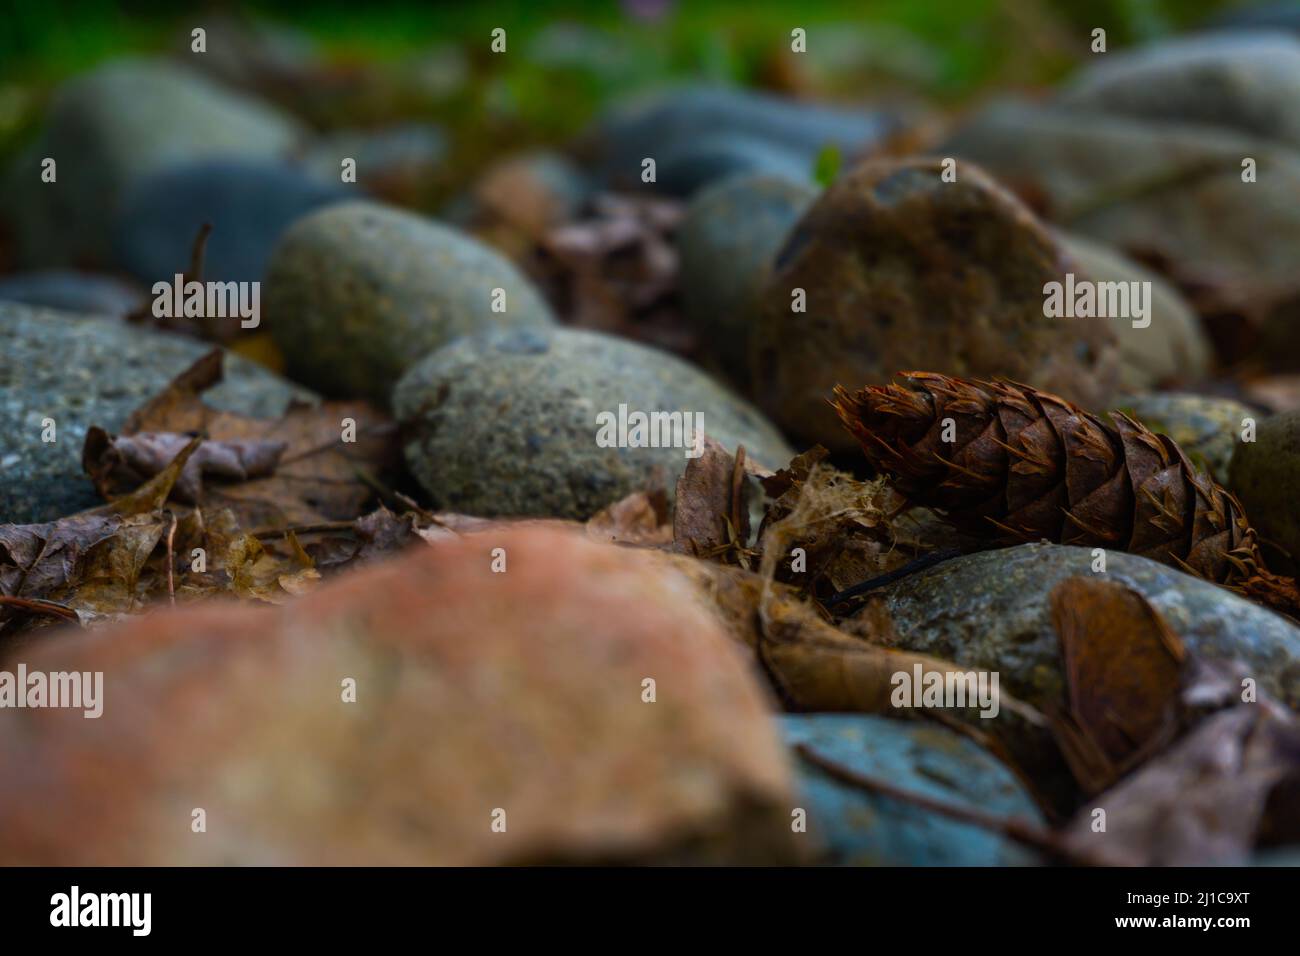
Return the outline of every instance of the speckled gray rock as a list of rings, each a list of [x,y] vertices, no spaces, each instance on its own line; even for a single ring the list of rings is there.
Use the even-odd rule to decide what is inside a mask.
[[[490,327],[548,328],[555,321],[546,302],[514,265],[490,248],[446,226],[382,204],[358,201],[334,205],[301,219],[288,230],[274,252],[263,291],[264,321],[287,358],[291,376],[327,394],[365,397],[385,403],[394,382],[413,362],[454,338]],[[503,289],[505,312],[493,311],[494,289]]]
[[[203,278],[209,281],[262,281],[270,254],[288,225],[319,207],[358,197],[355,187],[319,182],[287,163],[240,160],[216,160],[171,166],[139,181],[127,191],[113,225],[114,255],[118,264],[151,287],[157,280],[172,282],[174,275],[188,270],[194,239],[203,223],[213,225],[204,249]]]
[[[783,715],[781,722],[788,745],[806,745],[818,754],[858,772],[949,805],[1041,825],[1041,813],[1008,768],[968,738],[936,724],[865,715]],[[917,806],[844,785],[807,761],[795,757],[803,808],[807,811],[808,835],[826,850],[826,862],[844,865],[919,866],[972,866],[1027,865],[1039,862],[1034,854],[991,831],[934,814]]]
[[[111,218],[126,187],[135,180],[174,163],[220,157],[274,157],[288,154],[303,134],[297,123],[258,101],[221,88],[204,77],[176,64],[125,58],[113,61],[69,81],[57,94],[49,110],[44,131],[16,160],[4,188],[19,239],[19,255],[31,265],[60,265],[107,261]],[[58,178],[56,183],[41,183],[41,162],[46,156],[56,159]]]
[[[0,302],[0,480],[0,523],[31,523],[47,521],[102,503],[80,467],[81,451],[87,427],[97,425],[112,430],[121,427],[127,416],[164,387],[171,379],[212,348],[207,344],[183,337],[129,326],[115,319],[84,316]],[[285,382],[273,373],[237,356],[227,355],[224,381],[204,396],[206,402],[221,408],[261,417],[278,417],[293,396],[310,401],[314,396]],[[43,418],[56,420],[56,442],[42,443]]]
[[[587,330],[503,330],[458,340],[427,357],[409,370],[394,390],[393,407],[404,429],[406,461],[437,507],[477,515],[524,515],[584,518],[633,491],[660,484],[671,494],[686,463],[682,447],[636,448],[597,446],[598,413],[618,414],[621,403],[630,411],[702,413],[704,431],[731,450],[743,443],[750,457],[773,468],[783,466],[793,454],[774,428],[752,407],[676,356],[628,341]]]
[[[1056,100],[1067,107],[1156,121],[1173,120],[1218,126],[1254,136],[1300,146],[1300,112],[1294,108],[1300,97],[1300,40],[1281,32],[1239,32],[1171,38],[1159,43],[1091,59],[1089,67],[1071,80],[1059,93]]]
[[[1001,689],[1037,707],[1064,703],[1058,636],[1051,623],[1047,597],[1058,582],[1073,575],[1092,575],[1092,549],[1046,544],[1028,544],[960,557],[912,575],[880,592],[902,647],[948,659],[970,667],[999,671]],[[1209,659],[1234,659],[1246,665],[1262,690],[1300,708],[1300,629],[1278,615],[1214,585],[1153,561],[1118,551],[1108,551],[1105,578],[1132,587],[1147,598],[1194,653]]]
[[[1083,237],[1057,232],[1066,254],[1078,264],[1081,275],[1095,282],[1150,282],[1150,325],[1135,328],[1132,317],[1110,318],[1119,345],[1120,365],[1120,387],[1134,391],[1151,388],[1169,380],[1196,380],[1208,372],[1212,351],[1198,317],[1175,287],[1158,275],[1109,246]]]
[[[1151,393],[1126,396],[1117,403],[1120,409],[1154,430],[1168,435],[1175,440],[1194,462],[1206,468],[1219,483],[1227,485],[1230,462],[1241,435],[1244,419],[1248,417],[1259,421],[1264,415],[1235,400],[1180,393]]]
[[[684,306],[708,350],[731,376],[743,381],[746,371],[751,325],[755,318],[758,297],[768,277],[772,262],[790,230],[818,195],[813,185],[763,173],[736,175],[701,192],[691,201],[677,234]]]
[[[110,276],[58,269],[13,274],[0,279],[0,300],[79,313],[121,317],[139,306],[146,299],[146,290]]]
[[[1300,570],[1300,412],[1290,412],[1269,417],[1258,424],[1255,441],[1239,443],[1231,461],[1229,487],[1240,498],[1253,525],[1263,538],[1285,550],[1291,556],[1292,570]]]
[[[1069,229],[1161,265],[1161,269],[1186,291],[1200,313],[1227,313],[1263,318],[1273,309],[1300,296],[1300,203],[1300,156],[1289,148],[1220,128],[1173,122],[1157,122],[1006,100],[978,112],[941,147],[941,153],[977,162],[1034,204],[1050,219],[1068,224]],[[1242,161],[1249,156],[1257,162],[1256,182],[1242,182]]]

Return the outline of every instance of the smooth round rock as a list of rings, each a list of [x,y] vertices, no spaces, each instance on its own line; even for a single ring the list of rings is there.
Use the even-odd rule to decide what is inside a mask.
[[[1171,120],[1216,126],[1300,147],[1300,113],[1294,107],[1300,96],[1300,40],[1278,31],[1235,32],[1177,37],[1155,44],[1092,58],[1091,64],[1059,92],[1057,99],[1063,106],[1156,121]]]
[[[555,322],[547,303],[515,266],[492,249],[448,227],[405,211],[375,203],[360,201],[334,205],[299,220],[286,233],[274,252],[263,291],[264,315],[270,331],[286,357],[291,376],[327,394],[366,397],[384,404],[396,379],[416,360],[456,337],[492,327],[546,328]],[[504,303],[504,311],[493,311],[496,300]]]
[[[1064,704],[1059,638],[1051,622],[1048,599],[1054,585],[1074,575],[1092,576],[1093,550],[1052,544],[1028,544],[958,557],[909,576],[881,591],[882,600],[903,648],[951,660],[968,667],[999,671],[1001,689],[1039,708]],[[1218,586],[1141,557],[1114,550],[1106,552],[1106,572],[1096,577],[1125,584],[1146,596],[1193,653],[1208,659],[1236,660],[1247,666],[1261,689],[1294,707],[1300,707],[1300,629],[1283,617]]]
[[[1300,429],[1300,412],[1288,412],[1267,418],[1257,424],[1256,441],[1238,443],[1230,465],[1229,487],[1240,499],[1254,527],[1264,539],[1286,551],[1291,557],[1292,569],[1300,569]]]
[[[761,291],[767,280],[771,265],[787,234],[818,195],[814,185],[764,173],[737,175],[700,192],[691,202],[677,232],[683,300],[688,317],[700,333],[707,353],[717,358],[729,375],[742,380],[747,373],[749,341]]]
[[[0,302],[0,447],[0,523],[34,523],[48,521],[103,503],[80,465],[85,432],[93,424],[111,431],[213,346],[177,335],[130,326],[116,319],[83,316]],[[259,417],[278,418],[293,397],[310,401],[314,396],[259,366],[228,352],[223,383],[203,395],[205,401],[217,407]],[[45,443],[42,439],[46,417],[55,420],[55,442]]]
[[[1079,267],[1080,277],[1095,282],[1149,283],[1149,324],[1136,328],[1133,317],[1113,317],[1109,320],[1118,341],[1120,361],[1120,387],[1134,391],[1155,387],[1169,381],[1199,379],[1208,373],[1212,355],[1211,347],[1196,314],[1175,287],[1157,274],[1135,262],[1115,249],[1087,238],[1058,232],[1058,238],[1066,252]]]
[[[1229,465],[1242,433],[1244,419],[1261,420],[1265,415],[1236,400],[1181,393],[1149,393],[1123,397],[1117,407],[1154,431],[1168,435],[1183,449],[1194,462],[1207,470],[1218,483],[1226,485],[1229,478]]]
[[[899,371],[922,370],[975,378],[1001,376],[1047,388],[1089,408],[1105,408],[1118,376],[1118,352],[1109,322],[1045,316],[1045,284],[1062,279],[1068,263],[1054,239],[1023,205],[971,164],[960,165],[956,182],[944,182],[938,159],[868,162],[841,177],[823,193],[789,234],[763,292],[751,349],[751,392],[778,425],[800,440],[847,451],[856,446],[827,402],[836,383],[854,387],[889,381]]]
[[[168,166],[191,161],[224,157],[272,158],[287,155],[304,134],[296,122],[254,99],[219,87],[200,74],[168,62],[122,58],[71,79],[56,95],[39,138],[16,159],[5,185],[23,261],[36,266],[107,262],[110,256],[110,222],[126,189],[136,180]],[[57,182],[41,182],[42,160],[56,159]]]
[[[52,269],[11,275],[0,278],[0,301],[50,308],[63,311],[121,317],[137,308],[146,299],[145,290],[114,277],[70,270]]]
[[[817,754],[854,771],[948,805],[1041,825],[1040,811],[1007,767],[971,740],[935,723],[865,715],[833,714],[785,715],[780,719],[787,744],[808,746]],[[801,805],[807,812],[808,834],[825,848],[825,862],[851,866],[977,866],[1032,865],[1040,862],[1032,852],[985,828],[963,823],[911,804],[849,786],[796,755]]]
[[[743,443],[749,457],[771,467],[782,467],[793,454],[778,432],[751,406],[684,361],[653,348],[587,330],[520,330],[498,332],[462,339],[435,352],[411,368],[394,389],[393,407],[404,429],[406,462],[438,508],[481,516],[522,515],[585,518],[634,491],[658,486],[672,495],[687,462],[683,447],[638,448],[598,446],[598,415],[606,411],[618,416],[620,403],[629,411],[702,413],[704,432],[731,450]]]
[[[288,164],[218,160],[167,168],[137,183],[126,195],[114,226],[114,251],[119,265],[150,285],[159,280],[171,282],[176,274],[188,271],[195,236],[204,222],[213,226],[205,247],[202,278],[207,281],[261,281],[275,244],[293,221],[322,206],[357,197],[355,188],[323,184]]]

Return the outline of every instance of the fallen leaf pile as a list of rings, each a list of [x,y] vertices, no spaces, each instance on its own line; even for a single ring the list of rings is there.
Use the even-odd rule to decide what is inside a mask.
[[[1197,659],[1153,606],[1125,586],[1089,578],[1067,578],[1050,594],[1051,620],[1059,640],[1065,691],[1059,703],[1039,709],[1002,691],[996,716],[986,720],[974,699],[965,707],[899,710],[893,701],[899,672],[947,681],[971,670],[959,663],[901,649],[889,614],[871,590],[949,552],[982,546],[922,509],[906,510],[920,484],[858,479],[829,465],[825,448],[810,449],[773,474],[708,438],[678,481],[674,508],[661,491],[632,493],[583,523],[550,519],[511,520],[432,512],[385,485],[396,439],[387,419],[362,403],[295,404],[278,421],[261,421],[210,408],[200,396],[220,379],[220,354],[204,357],[131,417],[118,435],[92,428],[85,443],[84,465],[107,503],[97,509],[43,525],[0,525],[0,638],[64,622],[96,624],[165,603],[214,598],[281,604],[315,588],[323,578],[401,551],[530,524],[559,528],[608,545],[646,550],[690,581],[727,633],[748,652],[787,710],[866,713],[939,721],[987,748],[1013,770],[1059,828],[1043,830],[966,813],[967,822],[993,827],[1053,859],[1077,863],[1241,862],[1259,847],[1300,834],[1300,729],[1292,712],[1270,700],[1241,704],[1238,679],[1229,665]],[[912,465],[921,478],[949,465],[928,463],[922,452],[935,413],[921,416],[881,444],[896,476]],[[1109,814],[1108,836],[1100,841],[1090,825],[1097,807]],[[977,419],[987,411],[974,399],[947,411]],[[883,392],[871,398],[911,409],[914,397]],[[991,473],[971,466],[967,481],[992,481]],[[1017,480],[1033,480],[1035,470],[1015,464]],[[966,420],[958,429],[965,442],[978,441]],[[950,482],[944,494],[961,496],[961,481]],[[356,441],[341,440],[349,418]],[[1177,455],[1167,465],[1181,481]]]

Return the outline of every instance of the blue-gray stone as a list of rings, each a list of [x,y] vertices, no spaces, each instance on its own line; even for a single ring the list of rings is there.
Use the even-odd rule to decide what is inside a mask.
[[[146,299],[145,290],[113,277],[69,270],[43,270],[0,277],[0,300],[79,313],[122,317],[136,308]]]
[[[819,755],[855,772],[958,808],[1042,826],[1041,814],[1009,769],[970,739],[933,723],[866,715],[818,714],[781,716],[780,721],[788,745],[804,745]],[[810,836],[826,849],[827,861],[841,865],[944,866],[1034,865],[1040,862],[1036,854],[990,830],[925,809],[915,804],[845,784],[796,754],[795,761]]]
[[[703,141],[766,144],[770,150],[802,159],[803,175],[810,175],[820,150],[831,145],[847,155],[868,148],[899,128],[899,118],[882,112],[861,111],[793,100],[768,94],[722,87],[683,87],[623,105],[598,122],[592,138],[599,152],[601,174],[616,185],[640,183],[642,159],[655,157],[657,167],[662,160]],[[735,169],[735,156],[717,168]],[[707,176],[694,176],[697,186],[709,181]]]
[[[288,164],[238,160],[215,160],[167,168],[141,181],[128,191],[114,225],[115,253],[120,266],[150,285],[159,280],[171,282],[175,274],[188,271],[194,239],[203,223],[213,226],[205,247],[203,278],[210,281],[261,281],[273,249],[286,228],[303,215],[328,204],[358,197],[357,187],[323,183]]]
[[[745,379],[751,328],[756,316],[757,299],[765,285],[774,258],[794,225],[815,199],[818,191],[811,184],[762,173],[735,176],[701,191],[692,199],[677,233],[683,301],[687,314],[707,348],[732,378],[740,382]]]
[[[4,194],[16,233],[20,260],[33,267],[108,262],[111,221],[127,188],[137,180],[171,165],[221,157],[270,158],[288,155],[304,135],[300,125],[261,102],[218,86],[200,74],[173,63],[139,59],[113,60],[68,81],[55,95],[38,138],[16,158],[4,183]],[[48,156],[57,162],[57,181],[41,182],[42,160]]]

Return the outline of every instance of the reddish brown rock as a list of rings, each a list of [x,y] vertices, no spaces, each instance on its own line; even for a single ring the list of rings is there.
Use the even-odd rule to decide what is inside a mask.
[[[1100,412],[1107,404],[1118,378],[1119,362],[1114,332],[1106,319],[1061,319],[1044,315],[1044,284],[1060,280],[1073,264],[1028,209],[970,163],[959,164],[956,181],[944,182],[939,159],[865,162],[830,186],[788,235],[764,291],[751,349],[752,397],[790,436],[845,451],[852,445],[827,403],[835,383],[857,387],[888,381],[899,371],[926,370],[967,377],[1005,377],[1044,387]],[[806,312],[794,311],[796,289],[806,295]]]
[[[281,609],[215,604],[150,615],[101,632],[61,633],[23,652],[30,671],[104,671],[103,716],[87,720],[79,710],[0,710],[0,864],[461,864],[654,861],[777,862],[797,860],[801,839],[791,833],[792,777],[761,684],[687,579],[636,551],[592,543],[570,532],[533,528],[464,536],[352,573]],[[343,679],[356,679],[356,702],[343,702]],[[191,832],[195,808],[206,813],[206,833]],[[504,548],[505,573],[493,573],[493,548]],[[645,678],[655,680],[655,702],[642,701]],[[505,832],[493,832],[494,812],[505,810]]]

